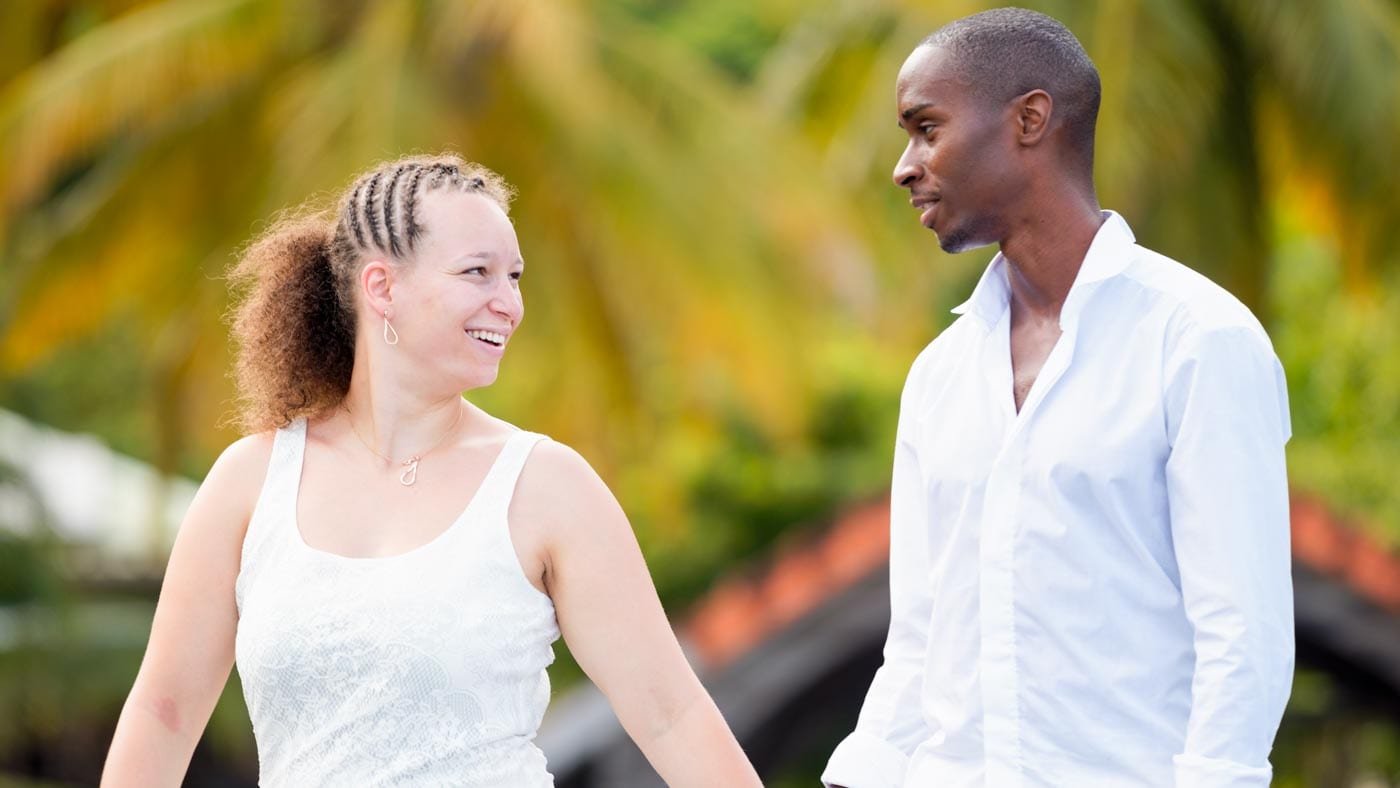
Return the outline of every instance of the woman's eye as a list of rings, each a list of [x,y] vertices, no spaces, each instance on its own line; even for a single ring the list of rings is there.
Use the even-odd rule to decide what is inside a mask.
[[[478,266],[467,269],[462,273],[466,274],[485,274],[486,270],[484,266]]]
[[[510,276],[513,280],[518,281],[522,278],[523,272],[518,271],[510,273]]]

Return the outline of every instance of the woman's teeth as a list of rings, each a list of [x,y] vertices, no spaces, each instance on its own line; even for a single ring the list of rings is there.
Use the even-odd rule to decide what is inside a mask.
[[[494,332],[478,330],[469,330],[465,333],[472,337],[499,346],[503,345],[506,339],[504,335]]]

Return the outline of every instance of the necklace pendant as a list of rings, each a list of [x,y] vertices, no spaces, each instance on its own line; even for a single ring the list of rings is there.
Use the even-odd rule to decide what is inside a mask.
[[[401,464],[407,467],[400,477],[400,483],[404,486],[412,486],[416,481],[420,458],[415,456]]]

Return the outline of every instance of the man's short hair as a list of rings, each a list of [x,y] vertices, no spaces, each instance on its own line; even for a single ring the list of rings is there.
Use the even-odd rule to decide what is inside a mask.
[[[1092,168],[1094,132],[1101,95],[1100,75],[1078,40],[1063,24],[1044,14],[1020,8],[1001,8],[982,12],[951,22],[926,37],[920,45],[941,48],[952,55],[953,65],[970,84],[976,98],[999,104],[1037,88],[1049,93],[1054,103],[1054,114],[1064,123],[1073,152]]]

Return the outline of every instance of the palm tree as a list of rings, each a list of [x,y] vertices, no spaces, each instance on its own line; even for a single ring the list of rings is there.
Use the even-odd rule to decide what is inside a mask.
[[[1267,314],[1274,223],[1293,216],[1340,243],[1349,285],[1358,292],[1375,286],[1377,272],[1395,263],[1400,201],[1391,185],[1400,157],[1400,96],[1394,74],[1400,73],[1400,11],[1393,2],[1309,3],[1244,0],[1115,0],[1092,3],[1042,1],[1029,4],[1062,20],[1078,34],[1101,71],[1105,91],[1098,132],[1098,180],[1104,204],[1125,211],[1145,243],[1191,263],[1223,282],[1256,311]],[[951,1],[932,8],[897,2],[835,2],[794,18],[756,81],[775,117],[801,116],[812,140],[851,189],[887,190],[888,174],[902,141],[893,129],[892,76],[915,43],[942,23],[996,4]]]
[[[0,377],[17,378],[81,338],[119,331],[142,352],[148,412],[158,437],[147,449],[160,467],[203,462],[231,436],[212,427],[227,410],[226,289],[219,276],[240,246],[279,209],[334,192],[368,163],[407,151],[452,147],[503,172],[521,191],[516,213],[531,271],[526,283],[531,318],[500,386],[480,396],[504,414],[580,444],[609,469],[635,458],[682,454],[695,442],[714,444],[725,416],[740,403],[777,439],[796,439],[822,372],[819,358],[793,351],[789,342],[852,344],[853,329],[876,321],[867,236],[881,231],[831,185],[805,146],[794,144],[706,60],[662,39],[621,9],[572,3],[408,1],[352,4],[218,0],[141,4],[13,65],[0,99],[0,236],[6,262],[0,273]],[[45,38],[53,17],[7,7],[2,25],[15,39]],[[659,482],[654,495],[677,506],[675,486]]]
[[[772,4],[746,11],[763,29],[738,56],[709,57],[671,32],[646,3],[404,1],[349,4],[214,0],[160,3],[12,5],[0,12],[0,172],[0,381],[21,379],[83,338],[106,337],[85,360],[125,358],[126,390],[105,394],[125,416],[123,434],[154,433],[139,449],[162,467],[197,471],[231,434],[213,427],[228,410],[224,270],[238,248],[280,208],[335,191],[359,168],[404,151],[453,147],[498,169],[517,184],[531,317],[501,383],[478,397],[498,412],[576,443],[618,479],[631,503],[658,519],[683,518],[685,480],[713,465],[738,413],[779,444],[801,443],[819,393],[836,380],[873,380],[873,389],[893,389],[906,363],[976,276],[978,260],[945,260],[913,225],[887,174],[902,142],[890,119],[891,78],[912,44],[942,22],[985,5],[951,1],[934,8],[883,0]],[[1105,204],[1125,211],[1145,241],[1221,279],[1260,313],[1267,313],[1275,224],[1297,220],[1336,240],[1350,289],[1364,294],[1394,260],[1400,204],[1391,188],[1400,118],[1394,82],[1400,26],[1394,4],[1378,0],[1339,4],[1186,0],[1068,3],[1040,4],[1078,31],[1105,75],[1098,175]],[[738,16],[746,3],[718,4],[705,13]]]
[[[722,559],[774,538],[749,534],[757,510],[776,523],[818,508],[809,494],[863,473],[860,460],[825,471],[804,447],[812,427],[876,460],[878,487],[887,471],[888,436],[842,436],[856,412],[890,425],[899,376],[979,273],[979,258],[943,258],[887,179],[903,139],[893,126],[893,77],[912,45],[941,23],[992,4],[959,0],[928,4],[882,0],[663,3],[644,0],[356,0],[57,0],[0,5],[0,356],[0,392],[38,376],[67,383],[62,403],[33,402],[119,440],[165,469],[198,473],[232,434],[218,425],[229,408],[225,267],[277,210],[335,193],[359,169],[402,152],[453,148],[500,171],[521,190],[515,214],[530,269],[525,285],[530,315],[499,385],[473,396],[500,415],[574,443],[601,466],[641,524],[659,580],[676,571],[693,590]],[[1123,209],[1145,243],[1200,267],[1266,313],[1278,223],[1299,222],[1336,242],[1350,290],[1365,294],[1395,262],[1400,201],[1392,187],[1400,129],[1396,81],[1400,28],[1394,0],[1299,4],[1275,0],[1043,0],[1034,4],[1075,29],[1100,67],[1106,89],[1099,136],[1099,183],[1104,205]],[[667,26],[744,17],[749,35],[714,34],[721,48]],[[709,507],[704,530],[691,523],[695,480]],[[788,464],[755,489],[773,455],[795,445]],[[50,369],[80,346],[79,370]]]

